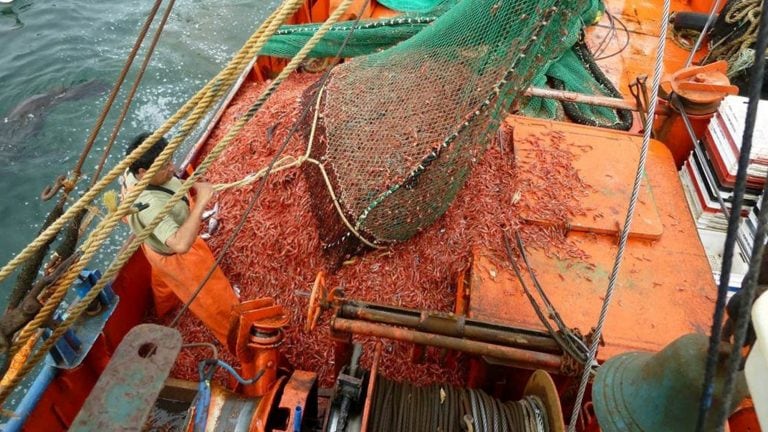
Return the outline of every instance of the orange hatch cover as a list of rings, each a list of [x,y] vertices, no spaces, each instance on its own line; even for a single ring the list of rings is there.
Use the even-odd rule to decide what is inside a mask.
[[[711,270],[689,211],[671,154],[662,143],[652,140],[650,147],[642,191],[612,304],[603,334],[606,345],[599,350],[598,360],[603,360],[629,350],[658,350],[682,334],[708,331],[716,292]],[[567,146],[576,159],[574,163],[589,192],[582,203],[588,213],[570,220],[568,238],[588,255],[586,259],[548,257],[545,250],[528,249],[531,265],[547,294],[568,326],[587,334],[596,324],[616,253],[618,226],[623,223],[642,138],[622,132],[512,116],[505,121],[512,130],[516,154],[525,151],[524,137],[535,135],[546,138],[552,130],[565,135],[560,145]],[[510,267],[483,249],[474,249],[470,276],[468,316],[527,328],[544,330]],[[522,158],[518,158],[520,170],[531,169]]]

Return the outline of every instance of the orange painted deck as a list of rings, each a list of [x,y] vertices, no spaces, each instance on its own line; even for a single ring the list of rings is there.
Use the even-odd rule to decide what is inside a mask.
[[[662,143],[652,140],[646,170],[646,188],[636,215],[637,231],[630,237],[603,335],[605,342],[598,355],[600,361],[629,350],[658,350],[682,334],[708,331],[716,290],[708,261],[695,229],[670,152]],[[550,131],[565,133],[567,145],[581,161],[600,162],[592,169],[577,160],[576,165],[592,196],[590,202],[603,204],[587,208],[587,216],[578,218],[585,222],[602,212],[600,226],[616,226],[615,231],[600,233],[569,230],[567,237],[589,255],[587,260],[563,259],[550,256],[544,250],[528,250],[531,265],[549,297],[568,326],[587,334],[597,321],[616,253],[618,228],[623,222],[631,190],[631,181],[618,189],[609,188],[615,179],[632,178],[642,142],[640,137],[630,134],[544,120],[510,117],[505,121],[514,128],[515,143],[521,142],[527,136],[543,136]],[[473,318],[489,320],[544,331],[510,266],[498,266],[499,257],[490,258],[485,251],[478,250],[471,268],[469,314]],[[641,235],[643,229],[658,230],[660,234],[656,240],[649,240]],[[614,158],[619,149],[624,157]]]
[[[605,53],[609,54],[619,51],[629,36],[629,45],[617,55],[597,62],[606,75],[626,98],[631,98],[628,86],[638,75],[645,74],[649,79],[649,89],[657,49],[662,11],[661,10],[662,3],[656,0],[618,0],[605,2],[607,11],[619,19],[627,26],[628,34],[617,24],[617,38],[610,41]],[[665,73],[671,73],[683,68],[690,52],[677,45],[672,36],[672,27],[670,23],[667,35],[665,51],[664,67]],[[595,49],[610,30],[608,17],[604,15],[598,24],[587,28],[588,46]],[[707,12],[710,5],[705,1],[693,1],[672,0],[671,12],[695,11]],[[694,58],[694,62],[703,57],[706,52],[706,43],[701,48]]]
[[[596,62],[606,76],[622,94],[625,100],[635,102],[629,87],[641,74],[648,77],[647,85],[650,92],[660,27],[662,2],[655,0],[609,0],[604,3],[608,12],[626,25],[627,32],[617,23],[615,36],[609,39],[603,55],[608,57]],[[663,71],[665,76],[684,68],[690,52],[675,43],[672,24],[668,24]],[[586,28],[587,44],[593,52],[599,47],[611,30],[610,23],[607,15],[603,15],[599,23]],[[693,11],[707,13],[712,4],[707,0],[671,0],[671,13]],[[705,56],[708,50],[706,40],[700,47],[693,60],[694,65]],[[687,141],[687,134],[682,123],[678,121],[677,132],[670,135],[671,138],[681,137]],[[634,113],[635,121],[631,131],[637,132],[643,129],[639,115]],[[626,48],[621,48],[628,41]]]

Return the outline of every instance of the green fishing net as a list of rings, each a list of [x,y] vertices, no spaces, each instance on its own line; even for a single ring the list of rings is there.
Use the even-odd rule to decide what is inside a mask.
[[[562,42],[567,48],[561,57],[552,60],[545,66],[539,69],[531,84],[536,87],[549,87],[589,95],[621,97],[620,93],[603,75],[592,59],[591,53],[579,41],[583,25],[598,22],[604,11],[602,0],[588,0],[586,7],[580,14],[580,20],[572,20],[569,24],[568,31]],[[381,4],[404,14],[400,17],[377,20],[362,20],[352,33],[341,53],[342,57],[349,58],[375,53],[408,39],[427,27],[441,15],[457,4],[459,0],[390,0]],[[631,127],[632,113],[571,102],[563,104],[553,99],[520,97],[517,103],[518,110],[526,116],[561,120],[567,117],[578,123],[626,130]],[[288,58],[294,56],[318,28],[317,24],[307,25],[290,25],[281,27],[259,54]],[[334,57],[354,26],[352,22],[336,24],[311,52],[310,57]]]
[[[316,122],[307,127],[306,137],[313,136],[311,157],[321,163],[322,170],[312,163],[304,165],[323,242],[347,254],[356,252],[361,243],[383,245],[408,239],[431,224],[445,212],[469,174],[473,161],[478,160],[497,129],[506,109],[542,70],[569,48],[570,29],[579,27],[586,4],[581,1],[545,0],[533,1],[472,0],[458,2],[415,35],[386,50],[352,59],[334,68],[324,89],[313,88],[305,96],[306,103],[311,103],[315,92],[322,91]]]

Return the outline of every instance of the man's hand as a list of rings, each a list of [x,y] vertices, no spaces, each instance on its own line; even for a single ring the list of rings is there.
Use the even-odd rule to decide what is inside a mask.
[[[215,192],[214,193],[213,185],[207,182],[196,182],[192,187],[195,192],[195,200],[196,204],[203,208],[207,206],[207,205],[213,197]]]
[[[196,193],[194,205],[190,210],[189,216],[175,233],[168,238],[165,243],[168,247],[176,253],[187,253],[195,241],[197,237],[202,217],[204,210],[215,194],[212,184],[205,182],[197,182],[192,187]]]

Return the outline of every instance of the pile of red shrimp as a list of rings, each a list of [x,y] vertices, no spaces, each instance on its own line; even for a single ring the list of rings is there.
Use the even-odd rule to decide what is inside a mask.
[[[506,261],[502,232],[519,231],[528,248],[538,248],[559,256],[583,257],[583,252],[568,241],[562,228],[570,215],[580,212],[578,200],[585,188],[571,162],[575,156],[561,146],[564,137],[556,132],[527,138],[524,152],[513,153],[494,142],[476,162],[470,177],[445,215],[417,236],[390,249],[372,251],[349,261],[327,277],[328,288],[340,287],[349,299],[427,310],[452,311],[455,299],[453,283],[456,274],[468,266],[472,247],[482,246],[502,263]],[[299,169],[289,169],[271,175],[239,235],[221,262],[222,270],[241,291],[241,300],[271,296],[289,312],[291,320],[281,350],[291,368],[318,372],[325,386],[333,382],[333,353],[326,316],[312,333],[303,331],[309,291],[318,272],[330,268],[317,233],[317,223],[310,208],[312,195],[322,191],[310,191]],[[285,139],[301,112],[300,99],[303,91],[317,79],[318,75],[294,74],[277,91],[224,152],[206,175],[211,183],[226,183],[240,179],[267,166]],[[389,378],[424,384],[439,382],[461,384],[464,380],[463,369],[448,357],[434,356],[419,364],[412,363],[409,346],[383,340],[384,347],[380,371]],[[238,224],[259,184],[221,191],[214,199],[219,205],[220,230],[208,241],[217,255]],[[207,151],[225,136],[228,129],[256,99],[265,85],[250,83],[245,85],[210,137]],[[179,325],[186,343],[214,340],[198,319],[187,312]],[[179,358],[174,376],[197,380],[197,362],[205,353],[186,349]],[[298,132],[288,142],[284,155],[300,156],[306,148]],[[523,218],[533,214],[538,219],[557,222],[549,228],[529,223]],[[370,365],[372,340],[366,338],[363,365]],[[523,173],[515,167],[523,162],[527,168]],[[398,127],[394,125],[371,125],[375,127]],[[225,359],[237,363],[230,354]]]

